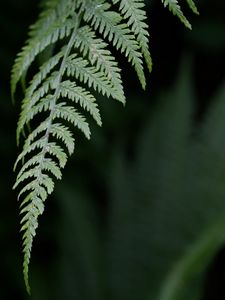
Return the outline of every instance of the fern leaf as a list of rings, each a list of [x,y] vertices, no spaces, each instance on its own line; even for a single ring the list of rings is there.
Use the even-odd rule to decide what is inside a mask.
[[[19,54],[15,62],[12,72],[11,86],[12,94],[14,96],[17,84],[23,75],[31,64],[35,59],[37,55],[41,53],[46,47],[54,43],[59,39],[63,39],[70,34],[73,27],[73,23],[70,19],[65,22],[64,20],[57,20],[56,23],[51,24],[51,26],[46,30],[44,34],[40,36],[38,35],[30,39],[27,44]]]
[[[82,51],[84,56],[88,55],[89,60],[92,66],[96,64],[97,69],[104,73],[107,79],[110,80],[115,90],[117,95],[117,99],[123,103],[125,103],[125,98],[123,90],[122,82],[120,74],[120,69],[115,59],[111,54],[109,50],[105,49],[108,45],[101,39],[96,37],[94,33],[89,26],[85,26],[80,28],[76,37],[75,46]]]
[[[18,196],[18,200],[20,200],[21,196],[22,195],[27,192],[29,191],[30,192],[34,189],[34,185],[36,180],[35,178],[34,180],[30,181],[27,185],[26,184],[20,192]],[[26,201],[27,202],[27,197],[26,197],[21,204],[20,209]],[[29,208],[31,204],[31,203],[24,207],[28,209],[27,210],[29,210]],[[23,209],[21,209],[20,213],[22,213],[26,210]],[[38,192],[40,190],[40,186],[39,186],[37,188],[36,186]],[[32,197],[29,197],[29,201],[31,198]],[[23,231],[22,227],[21,230],[22,231]],[[47,197],[43,198],[46,199],[46,198]],[[39,192],[38,193],[39,195]],[[22,224],[22,221],[21,222]]]
[[[37,128],[33,130],[34,131],[30,133],[26,140],[24,145],[24,149],[29,149],[29,147],[33,141],[35,141],[36,138],[40,136],[39,135],[44,133],[47,129],[48,130],[49,123],[49,119],[47,118],[46,120],[41,123],[40,124]],[[44,137],[43,136],[41,140],[39,137],[39,140],[44,141],[45,141],[46,138]]]
[[[164,7],[167,7],[167,5],[169,9],[173,14],[173,15],[177,16],[180,20],[187,28],[192,29],[192,27],[190,23],[184,15],[179,4],[178,5],[178,0],[162,0],[162,2],[164,5]]]
[[[116,90],[114,90],[112,85],[110,81],[106,78],[103,72],[97,70],[96,67],[88,66],[88,62],[81,57],[77,58],[75,53],[69,57],[68,58],[65,64],[67,75],[68,76],[74,76],[75,78],[88,85],[88,87],[92,87],[100,93],[107,96],[108,97],[112,97],[119,100],[117,97]]]
[[[128,24],[131,28],[132,32],[134,33],[137,38],[138,43],[140,44],[141,50],[146,62],[150,72],[151,72],[152,68],[152,61],[150,53],[148,44],[149,38],[148,26],[145,21],[146,21],[146,14],[144,10],[143,11],[144,5],[144,1],[142,0],[113,0],[114,4],[120,3],[120,10],[122,14],[125,19],[128,19]]]
[[[43,163],[43,170],[45,170],[51,172],[57,179],[61,179],[62,175],[62,174],[60,169],[54,161],[48,158],[44,158]]]
[[[132,13],[128,12],[127,7],[123,5],[118,12],[111,9],[111,5],[105,0],[84,1],[66,0],[50,0],[43,8],[44,12],[40,16],[37,22],[31,28],[28,40],[17,57],[12,71],[11,84],[12,95],[14,95],[18,83],[25,75],[29,76],[29,68],[50,44],[53,50],[52,57],[43,56],[39,69],[25,89],[17,129],[17,141],[24,135],[24,146],[15,163],[15,169],[20,167],[14,187],[19,189],[18,198],[21,202],[20,207],[20,212],[23,216],[21,222],[21,229],[23,233],[23,246],[24,258],[23,269],[25,282],[27,290],[30,294],[28,271],[32,246],[38,223],[38,217],[44,212],[44,202],[54,189],[54,180],[62,178],[62,169],[66,164],[68,156],[74,152],[75,142],[72,128],[77,128],[89,139],[91,134],[88,122],[82,111],[86,111],[91,115],[98,125],[101,125],[101,118],[96,99],[93,93],[97,92],[125,103],[125,99],[119,65],[109,49],[111,45],[126,56],[135,69],[143,88],[145,88],[145,75],[143,69],[143,56],[150,70],[151,61],[148,46],[148,36],[143,3],[139,1],[131,1]],[[120,13],[124,16],[127,23],[123,22]],[[71,126],[67,127],[68,122]]]
[[[35,165],[40,163],[41,157],[41,156],[42,155],[38,154],[34,156],[24,164],[20,170],[20,171],[17,176],[17,178],[20,178],[22,174],[24,174],[25,171],[29,168]]]
[[[97,108],[96,100],[93,95],[84,89],[80,87],[75,85],[75,83],[70,81],[71,80],[63,81],[60,85],[60,95],[65,98],[67,98],[73,101],[74,102],[79,103],[81,107],[87,110],[92,116],[95,120],[100,127],[102,123],[101,118],[98,107]]]
[[[22,182],[26,179],[28,179],[30,177],[36,177],[36,176],[38,172],[38,167],[36,166],[31,170],[25,171],[19,176],[17,176],[17,180],[15,186],[14,184],[14,188],[16,187]]]
[[[61,118],[74,124],[74,126],[79,128],[84,134],[87,138],[88,139],[90,139],[90,131],[89,126],[85,119],[71,106],[65,106],[65,104],[64,103],[60,103],[54,108],[54,112],[52,118],[53,120],[57,118]]]
[[[21,152],[16,161],[14,167],[14,171],[16,168],[18,163],[24,159],[26,155],[27,155],[33,151],[37,149],[39,149],[43,147],[45,141],[43,140],[45,139],[40,139],[38,140],[33,143],[28,146],[30,147],[24,147],[23,151]]]
[[[53,137],[55,137],[60,140],[64,143],[70,155],[73,153],[75,145],[74,143],[74,139],[68,127],[65,126],[60,124],[61,123],[55,123],[51,126],[51,130],[50,131]]]
[[[40,71],[34,76],[26,92],[26,97],[24,98],[28,98],[32,96],[34,92],[37,88],[42,82],[42,81],[46,79],[47,75],[56,67],[60,60],[63,56],[63,48],[62,50],[52,57],[40,67]]]
[[[29,283],[28,268],[30,260],[31,254],[30,255],[33,242],[33,238],[38,225],[37,222],[34,221],[34,216],[36,213],[35,206],[30,208],[31,208],[27,214],[26,214],[27,222],[26,221],[24,225],[23,223],[25,220],[23,220],[22,225],[22,230],[26,231],[25,232],[25,234],[23,236],[23,240],[24,240],[23,244],[24,246],[23,250],[24,254],[23,271],[25,283],[28,294],[32,293],[31,292],[31,291]],[[31,193],[30,198],[32,195]]]
[[[63,169],[67,161],[67,156],[61,147],[55,143],[49,143],[46,150],[47,152],[48,153],[53,156],[57,158],[59,163],[59,166]]]
[[[125,54],[128,59],[134,67],[143,88],[145,88],[146,84],[144,72],[143,67],[142,55],[139,50],[139,46],[134,36],[131,31],[125,23],[121,23],[122,17],[117,13],[113,11],[108,10],[111,6],[107,3],[103,3],[103,1],[97,0],[92,1],[90,0],[83,1],[83,6],[89,7],[84,13],[84,17],[85,21],[90,22],[94,29],[99,31],[103,36],[103,37],[108,39],[116,48],[118,50]]]
[[[197,8],[193,0],[186,0],[190,8],[194,13],[198,15],[199,13]]]

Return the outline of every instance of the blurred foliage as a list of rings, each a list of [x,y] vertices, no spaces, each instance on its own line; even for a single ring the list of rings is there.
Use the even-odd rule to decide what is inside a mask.
[[[225,38],[225,2],[218,0],[198,1],[200,16],[192,18],[193,30],[189,32],[156,1],[147,1],[154,69],[146,92],[141,92],[135,79],[128,70],[123,76],[128,80],[126,91],[128,101],[125,109],[118,104],[100,98],[104,126],[100,130],[92,124],[93,134],[91,142],[80,139],[70,165],[66,169],[63,181],[58,183],[56,192],[46,204],[46,213],[42,218],[34,248],[31,270],[32,300],[63,299],[134,300],[138,299],[161,300],[225,300],[225,175]],[[12,105],[9,93],[9,80],[12,63],[26,36],[27,26],[35,20],[38,12],[38,1],[25,0],[21,1],[8,0],[0,10],[0,21],[2,32],[0,51],[0,110],[1,168],[0,187],[1,191],[0,230],[2,262],[0,272],[1,287],[0,299],[27,299],[22,276],[22,260],[19,230],[18,204],[11,188],[15,178],[12,169],[17,153],[15,136],[18,108]],[[163,18],[166,24],[159,21]]]

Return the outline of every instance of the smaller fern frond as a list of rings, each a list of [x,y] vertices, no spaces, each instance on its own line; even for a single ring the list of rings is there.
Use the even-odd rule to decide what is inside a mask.
[[[193,0],[186,0],[188,5],[189,5],[190,8],[193,12],[194,13],[198,15],[199,15],[199,14],[198,10]]]
[[[146,13],[144,9],[143,9],[145,5],[143,0],[113,0],[114,5],[115,4],[119,3],[120,5],[119,10],[120,8],[121,13],[126,20],[128,20],[127,23],[130,26],[131,30],[136,37],[141,49],[142,53],[144,57],[150,72],[152,71],[152,61],[148,46],[149,38],[148,26],[145,21],[146,21]]]
[[[184,15],[178,2],[178,0],[162,0],[162,2],[164,5],[164,7],[167,7],[167,5],[169,9],[173,14],[173,15],[177,16],[180,20],[187,28],[192,29],[192,27],[190,23]],[[191,2],[193,2],[192,0]]]

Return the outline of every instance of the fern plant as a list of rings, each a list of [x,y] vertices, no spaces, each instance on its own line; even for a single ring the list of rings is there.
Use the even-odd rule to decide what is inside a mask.
[[[23,135],[25,140],[22,151],[15,162],[15,169],[20,165],[14,188],[20,187],[18,198],[21,202],[20,207],[20,212],[23,216],[21,222],[23,234],[23,249],[24,255],[23,270],[25,282],[28,293],[30,293],[28,274],[32,244],[38,225],[38,216],[44,212],[44,202],[54,189],[54,178],[61,179],[62,175],[61,171],[67,161],[67,157],[73,153],[75,144],[71,126],[79,129],[88,140],[91,134],[89,125],[84,114],[85,110],[93,117],[97,124],[101,126],[101,118],[95,96],[96,92],[125,104],[125,99],[119,66],[110,49],[114,48],[124,54],[135,70],[144,90],[146,86],[143,61],[145,61],[149,71],[153,68],[148,43],[149,36],[143,0],[50,0],[44,2],[42,11],[36,23],[31,27],[28,40],[16,59],[12,71],[11,85],[12,97],[14,98],[18,83],[21,82],[24,90],[24,96],[17,131],[17,144]],[[184,16],[176,0],[162,2],[190,29],[190,24]],[[41,53],[49,53],[27,86],[26,77],[30,77],[33,73],[30,69],[40,56]],[[192,10],[197,13],[197,10],[192,0],[187,1]]]

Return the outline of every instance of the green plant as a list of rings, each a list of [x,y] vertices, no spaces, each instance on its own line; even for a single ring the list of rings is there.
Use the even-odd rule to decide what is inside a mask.
[[[74,150],[74,138],[69,123],[80,130],[89,140],[90,136],[89,125],[84,116],[84,112],[78,112],[77,107],[87,111],[95,120],[97,124],[101,126],[101,119],[95,96],[96,92],[124,103],[125,99],[120,72],[117,61],[109,49],[114,48],[124,54],[135,69],[143,89],[146,85],[143,62],[143,57],[150,72],[152,68],[151,58],[148,47],[148,39],[149,35],[144,8],[144,2],[140,0],[113,0],[112,2],[103,0],[52,0],[44,2],[42,12],[38,20],[31,28],[28,41],[16,59],[12,72],[11,87],[13,99],[19,81],[21,81],[24,92],[24,97],[17,130],[17,139],[18,145],[22,134],[25,138],[23,149],[16,162],[15,169],[22,162],[14,187],[22,186],[18,196],[21,201],[22,224],[24,261],[23,266],[24,277],[27,290],[30,294],[28,278],[28,270],[33,240],[38,224],[38,216],[43,213],[45,199],[54,191],[54,182],[52,178],[60,179],[62,175],[61,170],[66,164],[68,154],[72,154]],[[183,14],[177,0],[161,1],[190,29],[190,24]],[[31,65],[36,62],[38,58],[41,63],[39,70],[34,72],[34,76],[27,86],[25,78],[32,76]],[[193,1],[187,0],[188,4],[194,13],[198,13]],[[69,100],[74,105],[68,105]]]

